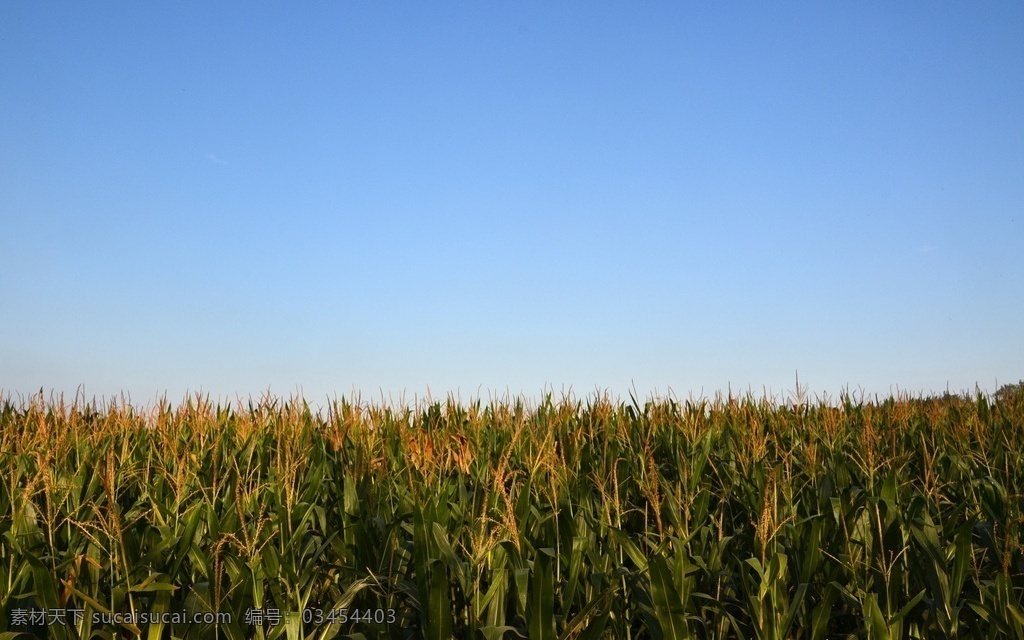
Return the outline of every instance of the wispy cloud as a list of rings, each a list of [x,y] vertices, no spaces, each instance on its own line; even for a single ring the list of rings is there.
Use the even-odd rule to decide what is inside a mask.
[[[223,165],[230,166],[228,162],[218,157],[215,154],[211,153],[206,157],[212,162]]]

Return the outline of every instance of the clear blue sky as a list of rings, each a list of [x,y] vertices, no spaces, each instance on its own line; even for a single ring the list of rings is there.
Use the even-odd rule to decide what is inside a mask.
[[[710,394],[717,390],[792,391],[795,370],[811,393],[971,390],[1024,379],[1024,3],[940,2],[715,3],[711,2],[576,2],[59,3],[0,0],[0,388],[10,395],[49,391],[109,398],[125,391],[139,404],[200,389],[215,398],[301,391],[313,402],[361,390],[364,399],[458,392],[464,398],[571,389],[575,392]]]

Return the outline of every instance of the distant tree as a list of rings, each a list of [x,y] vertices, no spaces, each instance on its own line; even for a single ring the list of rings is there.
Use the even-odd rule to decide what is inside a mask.
[[[994,395],[995,400],[1001,402],[1007,402],[1013,400],[1020,400],[1024,399],[1024,380],[1023,380],[1015,384],[1008,384],[1004,385],[997,390]]]

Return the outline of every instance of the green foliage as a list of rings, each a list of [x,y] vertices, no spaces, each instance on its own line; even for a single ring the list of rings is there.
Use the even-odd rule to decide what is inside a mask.
[[[1020,402],[1024,401],[1024,379],[1015,384],[1007,384],[1000,387],[993,396],[996,401],[1004,403],[1011,402]]]
[[[889,399],[881,403],[773,404],[748,398],[615,404],[604,398],[458,404],[452,401],[408,408],[338,402],[320,416],[300,400],[267,399],[231,409],[196,397],[175,408],[165,403],[145,412],[115,404],[105,407],[0,401],[0,638],[397,638],[551,639],[650,638],[1024,638],[1024,396],[1021,384],[1004,387],[993,398]],[[63,625],[15,624],[21,611],[81,609],[82,619]],[[109,622],[111,614],[183,613],[188,619]],[[250,609],[278,610],[280,620],[246,621]],[[228,613],[231,619],[203,620],[203,614]]]

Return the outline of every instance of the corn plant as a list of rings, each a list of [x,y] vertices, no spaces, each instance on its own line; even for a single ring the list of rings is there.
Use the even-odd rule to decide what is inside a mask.
[[[343,398],[316,412],[302,398],[269,397],[219,407],[200,395],[139,409],[126,403],[0,398],[0,638],[293,639],[311,638],[638,639],[1024,638],[1024,405],[1018,393],[996,397],[891,398],[870,402],[844,395],[836,402],[740,397],[614,401],[606,396],[456,402],[453,398],[410,406],[375,404]]]

